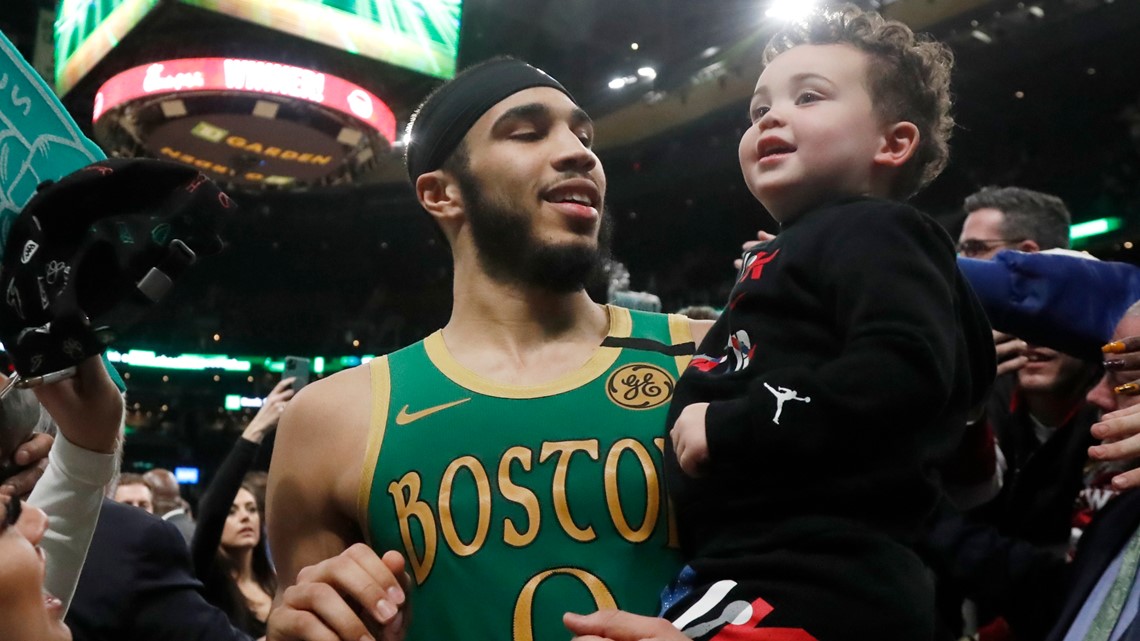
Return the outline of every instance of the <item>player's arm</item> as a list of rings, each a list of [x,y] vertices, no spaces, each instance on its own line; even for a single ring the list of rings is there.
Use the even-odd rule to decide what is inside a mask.
[[[355,510],[370,419],[370,376],[368,367],[357,367],[305,387],[290,403],[280,421],[269,478],[267,508],[270,544],[279,579],[279,588],[269,623],[269,639],[360,639],[365,625],[375,630],[374,622],[403,625],[398,609],[405,601],[400,579],[403,575],[402,558],[392,552],[382,561],[365,545],[353,545],[363,541]]]

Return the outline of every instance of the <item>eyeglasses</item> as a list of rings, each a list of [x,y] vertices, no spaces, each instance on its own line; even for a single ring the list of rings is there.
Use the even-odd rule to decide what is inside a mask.
[[[956,249],[959,254],[965,257],[971,257],[983,254],[996,247],[1014,245],[1026,239],[967,239],[959,242]]]

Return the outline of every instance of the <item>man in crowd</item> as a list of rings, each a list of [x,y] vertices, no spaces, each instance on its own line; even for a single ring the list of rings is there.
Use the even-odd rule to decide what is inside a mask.
[[[174,474],[169,470],[162,468],[155,468],[145,473],[143,477],[153,490],[154,513],[160,515],[162,519],[174,524],[188,543],[192,542],[195,526],[195,522],[186,508],[186,503],[181,497],[180,486]]]
[[[1066,249],[1070,248],[1069,231],[1071,216],[1063,201],[1052,195],[1017,187],[1001,187],[989,186],[967,197],[963,206],[967,214],[959,239],[958,249],[961,256],[978,259],[991,259],[1002,249],[1013,249],[1025,252],[1034,252],[1057,248]],[[999,376],[1016,370],[1029,361],[1024,354],[1025,343],[1011,336],[995,331]]]
[[[1034,345],[995,331],[999,359],[998,382],[982,416],[997,439],[1005,469],[1000,495],[977,513],[980,518],[999,527],[1003,533],[1065,552],[1076,527],[1076,535],[1102,502],[1095,495],[1108,484],[1108,476],[1097,466],[1088,466],[1087,448],[1094,443],[1089,428],[1096,419],[1097,409],[1085,402],[1084,395],[1097,374],[1095,366],[1055,350]],[[964,205],[967,215],[958,243],[961,256],[990,260],[1003,248],[1027,252],[1069,248],[1070,215],[1064,203],[1055,196],[1017,187],[987,187],[966,198]],[[1073,505],[1080,495],[1084,501],[1080,506]]]
[[[114,501],[139,508],[150,514],[154,514],[154,502],[152,489],[140,474],[124,473],[118,479],[112,497]]]

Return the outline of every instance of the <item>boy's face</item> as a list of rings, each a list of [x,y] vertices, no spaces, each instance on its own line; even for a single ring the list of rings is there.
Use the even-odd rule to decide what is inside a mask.
[[[779,222],[788,221],[809,208],[835,198],[876,193],[874,156],[884,146],[889,127],[875,113],[867,85],[868,55],[849,45],[801,45],[780,54],[765,68],[758,81],[750,106],[751,125],[742,137],[738,152],[743,175],[751,192]]]

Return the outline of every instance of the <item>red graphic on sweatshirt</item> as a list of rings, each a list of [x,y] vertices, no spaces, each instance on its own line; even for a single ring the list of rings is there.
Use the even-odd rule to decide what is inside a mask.
[[[198,173],[191,182],[187,185],[186,190],[187,192],[194,193],[197,189],[208,181],[208,179],[203,173]]]
[[[714,369],[726,359],[723,358],[719,359],[715,359],[702,355],[698,355],[693,357],[690,362],[689,366],[697,369],[703,372],[708,372]]]
[[[749,336],[745,331],[741,330],[730,336],[728,347],[731,348],[736,359],[736,365],[734,371],[740,371],[747,367],[753,359],[757,346],[752,344]]]
[[[742,282],[746,280],[760,280],[764,266],[774,260],[781,250],[777,250],[769,254],[766,252],[758,252],[749,258],[745,264],[738,282]]]
[[[804,629],[790,628],[758,628],[759,623],[775,609],[763,599],[759,598],[751,603],[752,614],[747,621],[739,625],[728,623],[715,634],[709,641],[819,641]]]

